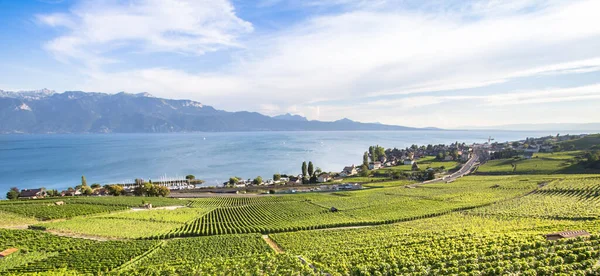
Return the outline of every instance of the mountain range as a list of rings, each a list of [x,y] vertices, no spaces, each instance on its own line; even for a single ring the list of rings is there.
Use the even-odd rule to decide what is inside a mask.
[[[361,123],[346,119],[330,122],[308,120],[303,116],[288,114],[271,117],[255,112],[230,112],[216,109],[195,101],[166,99],[154,97],[148,93],[130,94],[122,92],[115,94],[75,91],[60,93],[46,89],[41,90],[12,92],[0,90],[0,133],[114,133],[185,132],[206,131],[210,132],[231,131],[348,131],[367,130],[372,131],[395,130],[422,130],[418,128],[372,123]]]

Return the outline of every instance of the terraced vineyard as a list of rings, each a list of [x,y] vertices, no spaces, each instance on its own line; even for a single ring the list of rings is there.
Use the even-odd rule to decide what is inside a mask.
[[[165,238],[244,233],[270,233],[339,227],[384,224],[441,215],[455,211],[468,209],[524,195],[538,186],[536,180],[500,177],[482,179],[469,179],[460,184],[434,184],[413,189],[397,187],[372,189],[363,191],[342,192],[273,197],[204,199],[194,201],[191,206],[207,208],[214,207],[215,209],[180,228],[156,237]],[[493,185],[488,182],[495,179],[499,182]],[[333,207],[337,208],[336,212],[329,211]]]
[[[43,220],[47,220],[65,218],[69,218],[77,216],[86,215],[109,212],[124,210],[129,207],[123,206],[102,205],[80,204],[68,204],[64,205],[44,204],[20,204],[10,205],[6,204],[4,205],[0,205],[0,211],[10,212],[27,217],[34,217]]]
[[[274,239],[286,250],[305,256],[322,272],[334,275],[439,275],[461,274],[470,275],[499,275],[510,274],[533,275],[547,275],[583,273],[594,274],[600,273],[600,269],[595,266],[600,254],[600,237],[596,235],[588,239],[578,239],[554,242],[547,242],[541,235],[529,234],[494,234],[460,233],[392,233],[370,229],[365,231],[318,232],[314,233],[304,232],[277,234]]]
[[[530,217],[564,219],[576,219],[591,220],[600,218],[600,178],[596,177],[570,177],[572,178],[554,181],[533,194],[521,199],[503,202],[484,208],[473,210],[472,213],[483,215],[499,215],[507,217]]]
[[[189,201],[166,198],[159,198],[145,199],[137,197],[92,197],[84,198],[67,198],[61,199],[37,200],[0,201],[0,211],[12,213],[26,217],[33,217],[42,220],[47,220],[69,218],[78,216],[112,212],[126,210],[132,207],[138,207],[144,202],[152,203],[156,207],[179,205],[188,205]],[[63,202],[63,205],[55,205],[59,201]]]
[[[506,176],[468,176],[451,183],[426,184],[407,189],[402,181],[387,182],[362,190],[275,196],[206,198],[189,200],[163,199],[156,204],[172,205],[180,208],[136,211],[129,210],[148,198],[84,198],[66,201],[66,206],[54,205],[52,200],[5,202],[0,203],[0,214],[5,213],[16,222],[37,223],[38,228],[69,235],[117,238],[124,240],[99,241],[56,236],[39,230],[0,230],[0,249],[19,248],[18,252],[0,261],[0,274],[49,273],[65,275],[97,274],[132,275],[393,275],[598,275],[600,271],[596,264],[600,256],[600,199],[600,175],[543,175],[529,174]],[[558,241],[546,241],[544,234],[566,230],[587,230],[592,236]],[[32,215],[42,218],[58,217],[70,219],[51,222],[32,222]],[[268,243],[261,238],[261,234],[269,234]],[[346,227],[350,229],[322,229]]]

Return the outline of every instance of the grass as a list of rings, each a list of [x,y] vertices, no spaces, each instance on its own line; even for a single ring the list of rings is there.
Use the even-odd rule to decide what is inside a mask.
[[[569,151],[571,152],[547,153],[535,153],[532,159],[524,159],[520,158],[514,159],[501,159],[489,161],[478,168],[477,174],[487,174],[491,175],[498,174],[546,174],[569,173],[577,173],[586,172],[586,170],[580,165],[578,163],[582,154],[580,151]]]

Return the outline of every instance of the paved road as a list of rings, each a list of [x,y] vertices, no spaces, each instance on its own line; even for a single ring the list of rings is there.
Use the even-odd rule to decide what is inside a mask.
[[[458,171],[453,173],[453,174],[445,176],[444,177],[426,181],[422,182],[418,184],[408,185],[414,187],[415,187],[419,185],[426,184],[441,182],[451,182],[461,177],[466,175],[472,171],[477,164],[478,166],[479,158],[479,157],[476,151],[474,151],[472,156]]]

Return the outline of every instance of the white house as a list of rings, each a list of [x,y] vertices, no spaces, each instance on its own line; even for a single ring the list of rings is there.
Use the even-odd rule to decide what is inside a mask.
[[[356,175],[358,173],[356,168],[353,164],[352,166],[348,166],[344,168],[340,174],[340,176],[344,177],[349,176]]]
[[[408,159],[404,159],[403,164],[406,165],[411,165],[415,163],[415,161],[407,158]]]
[[[328,174],[326,173],[322,173],[324,174],[319,175],[317,179],[317,182],[322,183],[329,181],[331,178],[332,177]]]
[[[382,164],[381,162],[377,161],[369,163],[369,169],[371,170],[375,170],[381,168]]]

